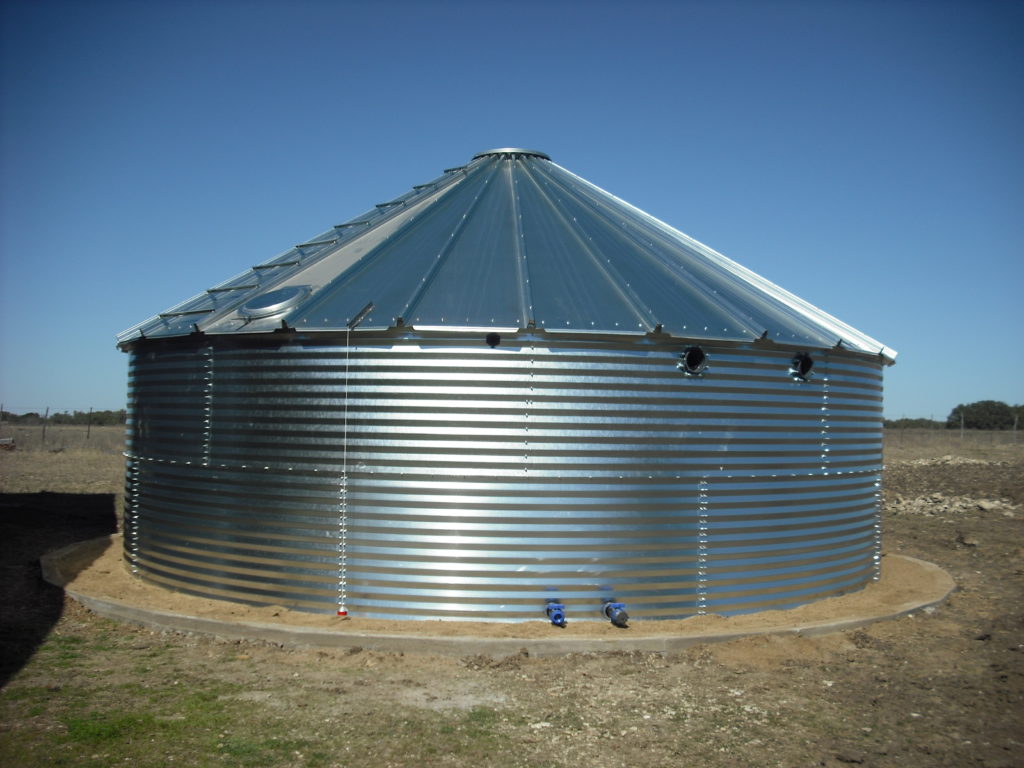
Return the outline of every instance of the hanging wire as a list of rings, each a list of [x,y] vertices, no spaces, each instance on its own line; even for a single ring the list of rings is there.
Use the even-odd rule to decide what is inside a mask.
[[[343,463],[339,494],[339,521],[338,568],[338,604],[337,615],[347,617],[347,542],[348,452],[349,435],[348,428],[349,378],[350,367],[351,333],[374,308],[374,302],[369,302],[346,326],[346,346],[344,378],[343,421]]]

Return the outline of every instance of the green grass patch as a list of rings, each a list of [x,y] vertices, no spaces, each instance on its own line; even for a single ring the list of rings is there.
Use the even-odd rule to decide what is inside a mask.
[[[37,701],[40,699],[45,699],[54,695],[56,691],[46,686],[10,686],[0,691],[0,703],[7,702]]]
[[[492,708],[484,706],[478,706],[473,708],[466,714],[465,719],[467,724],[481,728],[486,728],[492,726],[498,721],[499,717],[498,712]]]
[[[304,762],[310,757],[311,742],[295,739],[259,736],[260,737],[231,737],[219,743],[217,753],[230,757],[234,764],[251,768],[262,766],[276,766]]]
[[[150,713],[137,714],[132,712],[105,711],[101,712],[93,711],[84,716],[66,716],[61,719],[67,729],[67,739],[73,742],[97,746],[116,741],[147,738],[156,726],[156,721]]]

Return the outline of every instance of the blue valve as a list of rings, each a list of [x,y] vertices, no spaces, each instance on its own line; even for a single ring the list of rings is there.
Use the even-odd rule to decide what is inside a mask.
[[[609,602],[604,603],[603,609],[603,613],[611,622],[615,627],[626,628],[629,617],[622,602]]]
[[[553,626],[566,627],[565,608],[564,604],[553,602],[548,602],[546,606],[546,613]]]

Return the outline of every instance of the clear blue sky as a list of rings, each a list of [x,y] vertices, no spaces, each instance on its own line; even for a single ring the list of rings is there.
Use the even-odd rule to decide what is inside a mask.
[[[494,146],[522,146],[546,151],[554,160],[900,351],[896,366],[886,369],[886,416],[944,418],[957,403],[986,399],[1024,403],[1024,4],[1017,2],[380,2],[7,2],[0,9],[0,400],[8,411],[121,408],[126,402],[126,355],[115,348],[114,334]]]

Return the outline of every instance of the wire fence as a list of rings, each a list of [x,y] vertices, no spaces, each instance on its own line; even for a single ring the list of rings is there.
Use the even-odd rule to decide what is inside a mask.
[[[43,450],[56,451],[79,448],[104,452],[113,450],[120,451],[123,444],[126,419],[126,410],[89,409],[84,411],[46,407],[36,409],[11,406],[16,412],[11,412],[6,404],[0,403],[0,450],[38,451]]]
[[[59,425],[46,425],[45,432],[42,425],[13,425],[5,423],[0,426],[0,452],[12,451],[23,452],[42,452],[83,451],[105,453],[119,453],[123,451],[125,436],[125,425],[99,426]]]

